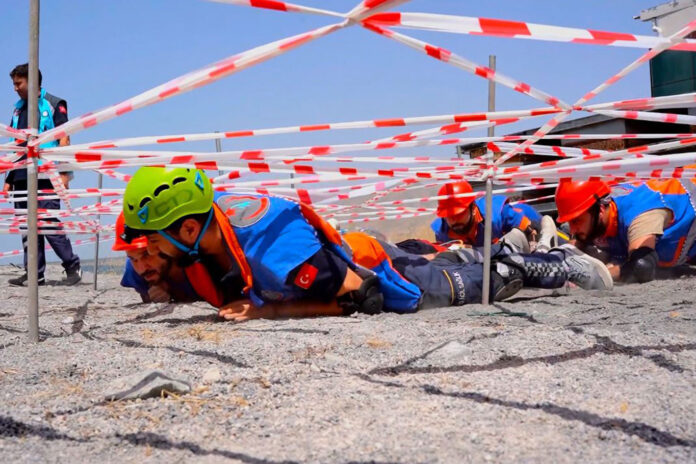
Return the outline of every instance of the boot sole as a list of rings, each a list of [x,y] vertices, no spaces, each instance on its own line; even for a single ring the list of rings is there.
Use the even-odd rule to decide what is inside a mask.
[[[493,297],[493,301],[502,301],[506,299],[511,297],[520,291],[523,287],[523,279],[516,279],[510,281],[503,286]]]

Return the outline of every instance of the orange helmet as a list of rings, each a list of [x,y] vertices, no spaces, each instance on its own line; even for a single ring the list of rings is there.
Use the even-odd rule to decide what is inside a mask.
[[[569,178],[564,178],[560,180],[555,196],[558,213],[557,221],[560,223],[567,222],[576,218],[588,210],[601,198],[609,194],[611,190],[609,186],[606,182],[599,180],[573,181]]]
[[[445,198],[438,200],[437,216],[442,218],[455,216],[465,211],[476,198],[473,196],[454,198]],[[467,181],[458,181],[460,182],[449,183],[442,185],[438,192],[438,196],[472,193],[473,189]]]
[[[123,213],[121,211],[116,221],[115,230],[116,236],[112,250],[117,251],[131,251],[148,247],[147,237],[143,236],[134,239],[128,244],[123,238],[125,231],[125,221]]]

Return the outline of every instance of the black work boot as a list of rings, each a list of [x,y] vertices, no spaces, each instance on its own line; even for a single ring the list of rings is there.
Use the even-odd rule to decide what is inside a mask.
[[[491,262],[491,286],[490,297],[492,301],[501,301],[511,297],[521,290],[524,284],[524,275],[522,270],[513,263],[506,263],[501,261]]]
[[[28,286],[28,276],[26,273],[21,276],[14,278],[8,279],[8,283],[13,286]],[[45,285],[45,280],[44,276],[38,276],[38,285],[41,286]]]
[[[82,280],[82,272],[81,267],[77,267],[70,270],[66,270],[66,276],[63,280],[64,284],[70,286],[75,285]]]

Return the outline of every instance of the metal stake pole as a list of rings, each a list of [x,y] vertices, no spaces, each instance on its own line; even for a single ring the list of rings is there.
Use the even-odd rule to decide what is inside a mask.
[[[493,151],[488,151],[486,155],[487,161],[486,192],[485,211],[484,234],[484,253],[483,276],[482,303],[486,305],[490,304],[490,283],[491,261],[492,223],[492,189],[493,183],[491,177],[492,173],[493,155]],[[488,90],[488,112],[495,111],[495,82],[490,80]],[[496,55],[489,55],[489,69],[496,70]],[[494,126],[488,127],[488,137],[494,136]]]
[[[215,139],[215,142],[216,152],[219,152],[218,153],[222,151],[221,140],[219,139]],[[220,169],[218,172],[218,175],[222,175],[222,171]]]
[[[28,308],[28,337],[31,342],[39,342],[38,277],[38,270],[37,195],[38,179],[37,172],[38,162],[35,150],[30,148],[27,155],[30,160],[27,166],[27,228],[27,246]],[[31,0],[29,15],[29,65],[28,88],[28,128],[37,130],[38,126],[38,98],[40,89],[38,80],[39,60],[39,19],[40,7],[39,0]],[[31,141],[36,137],[31,135],[27,141]]]
[[[100,236],[99,230],[95,235],[96,240],[95,245],[94,269],[93,286],[94,290],[97,290],[98,278],[99,258]],[[98,189],[101,191],[103,183],[103,174],[98,172]],[[101,224],[101,215],[97,215],[97,222],[100,227]],[[98,203],[101,204],[102,199],[101,194],[98,198]]]

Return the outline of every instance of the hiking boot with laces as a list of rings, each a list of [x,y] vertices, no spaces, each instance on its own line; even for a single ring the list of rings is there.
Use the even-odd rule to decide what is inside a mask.
[[[8,279],[8,283],[13,286],[24,286],[24,287],[28,286],[28,276],[26,273],[21,276],[14,278]],[[45,280],[44,276],[38,276],[38,285],[41,286],[45,285]]]
[[[578,286],[586,290],[609,290],[613,288],[613,280],[611,274],[605,264],[599,260],[581,252],[578,248],[570,244],[564,244],[559,247],[552,249],[550,253],[560,252],[563,256],[563,263],[567,269],[568,280]]]
[[[70,286],[78,284],[82,279],[82,271],[80,267],[76,267],[78,268],[64,271],[66,272],[66,276],[63,281],[65,286],[66,285]]]

